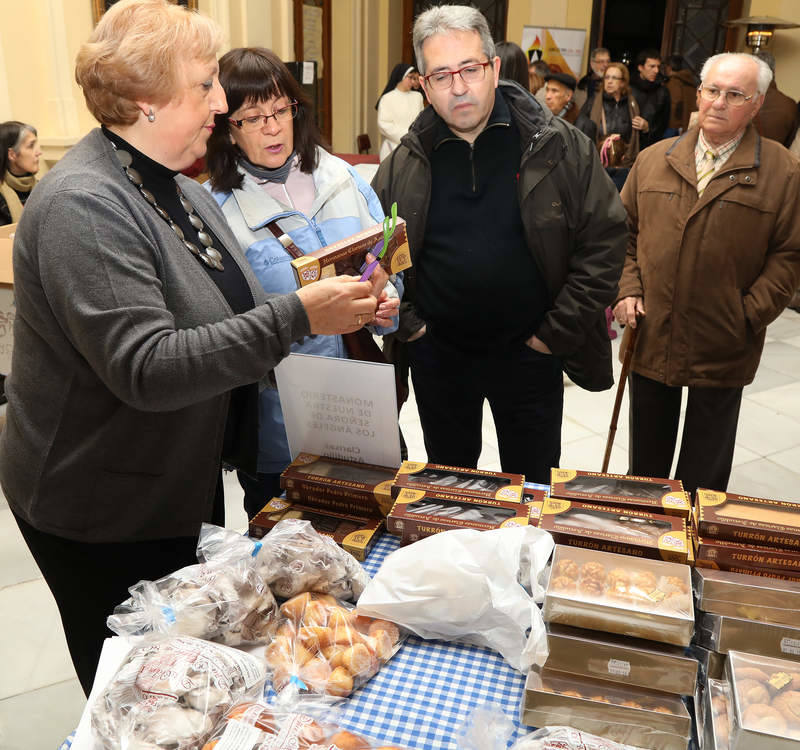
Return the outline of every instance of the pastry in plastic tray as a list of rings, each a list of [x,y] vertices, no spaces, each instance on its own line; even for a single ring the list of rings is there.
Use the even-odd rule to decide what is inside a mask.
[[[388,621],[359,616],[356,611],[345,607],[328,595],[305,593],[287,600],[280,608],[282,619],[272,624],[273,639],[266,649],[266,657],[272,676],[273,687],[278,693],[291,682],[304,691],[345,697],[370,679],[396,652],[400,645],[400,631],[397,625]]]
[[[91,717],[93,730],[102,747],[115,750],[119,748],[142,748],[148,750],[194,750],[202,745],[210,735],[216,723],[233,704],[261,696],[265,678],[265,666],[262,660],[232,648],[185,636],[166,637],[156,636],[130,651],[114,677],[98,697],[92,708]]]
[[[322,510],[381,518],[387,515],[392,506],[391,489],[397,469],[301,452],[282,473],[280,483],[290,501],[301,501],[304,505]]]
[[[564,725],[599,735],[615,741],[658,750],[686,750],[691,734],[691,718],[682,701],[676,696],[638,688],[630,688],[617,684],[545,670],[540,673],[530,672],[526,681],[521,717],[522,723],[534,726]]]
[[[539,527],[547,531],[553,536],[555,543],[634,556],[665,560],[686,564],[688,555],[688,546],[685,519],[678,517],[614,506],[556,498],[548,498],[544,501]]]
[[[683,648],[628,637],[559,625],[549,624],[547,628],[549,654],[545,665],[547,669],[662,691],[677,695],[692,695],[696,689],[698,665],[697,660],[685,654]]]
[[[730,750],[797,750],[800,746],[800,663],[732,651],[728,653],[727,675],[731,688],[732,718]]]
[[[706,684],[705,696],[704,739],[703,750],[728,750],[730,742],[730,732],[732,720],[730,702],[730,689],[727,682],[713,679],[709,679]]]
[[[800,629],[786,626],[708,613],[704,613],[698,619],[696,637],[697,643],[703,647],[721,653],[732,651],[745,651],[755,654],[782,659],[800,660]]]
[[[697,528],[700,536],[753,544],[761,546],[800,550],[800,516],[796,502],[766,499],[698,488],[696,495]]]
[[[708,568],[695,568],[693,572],[693,581],[698,609],[706,612],[778,624],[793,625],[800,624],[797,614],[800,609],[800,582],[783,580],[754,575],[715,570]]]
[[[633,509],[679,516],[687,520],[691,510],[691,504],[688,496],[679,480],[664,479],[553,468],[551,474],[550,496],[566,499],[584,500],[595,503],[621,505]]]
[[[236,646],[244,642],[259,642],[267,639],[267,626],[277,612],[277,604],[271,591],[254,567],[252,558],[246,557],[235,561],[221,560],[186,567],[155,581],[141,581],[130,588],[131,597],[117,606],[107,621],[108,628],[119,635],[141,635],[152,632],[179,635],[186,635]]]
[[[404,461],[398,470],[391,495],[396,498],[402,489],[424,490],[433,493],[448,493],[464,496],[508,502],[522,502],[524,475],[514,474],[412,461]]]
[[[684,565],[556,545],[543,608],[543,618],[548,622],[597,630],[688,647],[694,628],[694,616],[691,589],[690,568]]]
[[[320,720],[299,711],[293,712],[257,703],[243,703],[233,707],[216,727],[210,740],[203,746],[202,750],[212,750],[223,747],[227,750],[283,750],[316,750],[404,750],[399,746],[383,744],[344,729],[326,720]]]

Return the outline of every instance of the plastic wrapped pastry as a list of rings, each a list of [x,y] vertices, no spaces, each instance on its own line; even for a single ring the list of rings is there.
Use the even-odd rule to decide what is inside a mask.
[[[201,750],[225,749],[230,750],[278,750],[282,749],[313,750],[317,748],[327,750],[404,750],[398,746],[384,744],[345,730],[330,721],[316,719],[305,713],[283,711],[274,707],[256,703],[244,703],[233,707],[215,729],[211,738]]]
[[[186,567],[155,581],[141,581],[129,589],[131,597],[117,607],[107,621],[108,627],[119,635],[141,635],[152,632],[179,635],[187,635],[235,646],[243,642],[259,642],[267,639],[267,627],[278,611],[274,596],[262,578],[256,571],[252,557],[229,561],[220,560]]]
[[[96,700],[91,713],[93,729],[102,747],[107,749],[128,748],[142,750],[196,750],[208,739],[216,723],[233,704],[261,696],[265,678],[265,668],[262,661],[236,649],[185,636],[157,637],[131,651],[114,677]]]
[[[254,558],[256,570],[278,598],[289,598],[303,592],[325,593],[343,601],[356,601],[369,581],[369,576],[353,556],[338,546],[333,540],[318,533],[308,520],[286,519],[281,521],[261,540],[253,540],[223,529],[205,537],[198,547],[198,557],[203,560],[230,559],[234,550],[244,550]]]
[[[286,601],[280,608],[282,619],[275,622],[272,627],[274,636],[265,653],[275,691],[279,692],[292,682],[302,691],[346,697],[376,674],[382,665],[396,653],[402,639],[398,626],[388,621],[359,616],[356,611],[345,607],[328,594],[302,593]]]

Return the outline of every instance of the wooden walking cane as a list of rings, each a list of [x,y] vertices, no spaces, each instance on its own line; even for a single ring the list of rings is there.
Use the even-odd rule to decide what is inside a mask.
[[[608,469],[612,449],[617,428],[617,424],[626,382],[629,371],[637,337],[639,321],[637,321],[637,327],[634,328],[628,327],[630,333],[623,340],[628,339],[623,354],[622,366],[614,405],[611,420],[607,442],[601,471],[605,473]]]

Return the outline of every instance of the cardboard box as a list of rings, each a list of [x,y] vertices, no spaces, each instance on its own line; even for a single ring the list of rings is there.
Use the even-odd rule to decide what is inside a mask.
[[[797,719],[800,676],[797,672],[797,663],[733,651],[728,654],[726,671],[731,693],[732,721],[730,737],[730,750],[797,750],[800,739],[800,723]]]
[[[518,503],[522,501],[524,475],[497,472],[410,461],[404,461],[398,470],[392,492],[395,499],[403,489],[422,490],[431,495],[445,494]]]
[[[550,496],[571,500],[580,500],[601,504],[622,505],[629,509],[666,514],[688,519],[691,511],[691,502],[680,481],[674,480],[552,468],[551,476]]]
[[[377,224],[362,231],[291,261],[297,284],[301,287],[325,278],[340,275],[349,275],[360,276],[367,252],[375,252],[376,244],[383,241],[383,224]],[[389,275],[408,269],[412,264],[409,246],[406,234],[406,225],[404,220],[398,217],[396,226],[385,253],[379,262]]]
[[[764,499],[703,489],[697,489],[696,496],[697,529],[700,536],[744,543],[751,543],[761,546],[800,550],[800,515],[797,504],[793,502]]]
[[[637,559],[615,554],[557,545],[554,552],[551,572],[545,596],[542,614],[546,622],[585,628],[688,647],[694,628],[694,614],[691,590],[690,567],[683,565],[655,560]]]
[[[565,500],[550,497],[544,501],[539,527],[552,535],[556,543],[570,546],[686,564],[688,556],[686,522],[683,518],[629,509],[616,506]]]
[[[453,495],[432,495],[423,490],[402,489],[387,519],[387,530],[391,533],[401,536],[401,544],[407,544],[443,531],[465,528],[480,530],[489,530],[511,525],[536,525],[536,519],[531,520],[531,513],[538,513],[537,505]]]
[[[676,695],[693,695],[696,689],[698,666],[697,660],[687,655],[681,647],[658,644],[648,641],[564,626],[549,624],[547,628],[549,655],[545,664],[546,669],[638,687],[648,688]]]
[[[364,561],[384,530],[384,520],[374,518],[364,518],[335,513],[323,513],[311,508],[289,502],[283,498],[272,498],[259,513],[250,520],[248,529],[250,537],[260,539],[267,535],[279,521],[288,518],[308,520],[317,532],[330,537],[340,546],[360,561]]]
[[[800,580],[800,551],[792,551],[696,536],[695,540],[695,567],[704,568],[756,575],[787,580]]]
[[[697,567],[693,573],[693,579],[697,608],[705,612],[777,624],[796,625],[800,622],[798,615],[800,608],[800,582],[786,581],[758,576]]]
[[[731,651],[745,651],[762,656],[800,661],[800,629],[798,628],[708,613],[703,613],[698,619],[695,637],[698,645],[725,655]],[[795,669],[800,673],[800,666],[795,665]]]
[[[655,750],[687,750],[691,733],[691,718],[681,700],[675,696],[642,689],[625,688],[621,686],[544,670],[541,674],[533,671],[527,676],[521,711],[521,723],[537,727],[557,725],[568,726],[628,745]]]
[[[396,469],[304,453],[300,453],[281,475],[280,483],[288,499],[325,512],[331,511],[360,516],[381,518],[388,514],[392,506],[391,488]]]

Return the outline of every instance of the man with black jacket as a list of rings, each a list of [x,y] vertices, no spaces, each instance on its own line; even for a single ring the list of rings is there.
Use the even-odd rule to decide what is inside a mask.
[[[420,115],[392,155],[381,164],[372,184],[386,209],[395,201],[406,223],[414,265],[406,274],[406,295],[401,307],[398,333],[387,342],[387,352],[401,368],[409,364],[429,461],[475,468],[481,452],[482,402],[488,400],[493,412],[503,470],[523,473],[532,481],[549,482],[549,468],[559,465],[563,403],[562,367],[575,383],[590,390],[604,390],[614,384],[604,310],[616,294],[626,243],[625,214],[614,187],[604,172],[592,141],[544,109],[517,84],[499,82],[499,64],[484,16],[466,6],[439,6],[422,13],[414,24],[414,44],[424,92],[432,106]]]
[[[633,95],[648,126],[647,130],[640,133],[640,149],[652,144],[662,139],[669,124],[671,112],[671,99],[669,91],[663,83],[663,77],[660,72],[660,53],[654,49],[645,49],[637,55],[637,70],[631,78],[631,87]]]

